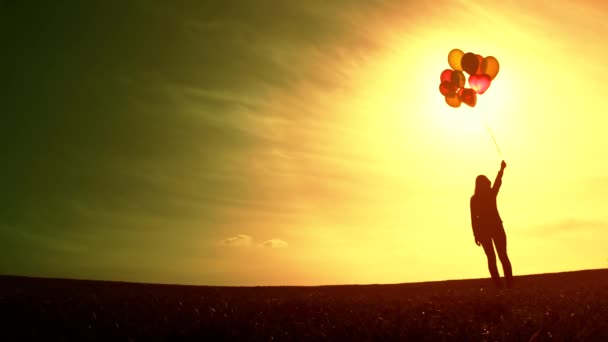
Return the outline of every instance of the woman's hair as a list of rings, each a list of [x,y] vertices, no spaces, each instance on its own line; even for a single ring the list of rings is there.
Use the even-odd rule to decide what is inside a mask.
[[[491,188],[491,183],[489,179],[484,175],[480,175],[476,177],[474,195],[476,195],[489,192]]]

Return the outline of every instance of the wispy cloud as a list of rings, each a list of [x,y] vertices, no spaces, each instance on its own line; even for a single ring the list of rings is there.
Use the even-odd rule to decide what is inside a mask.
[[[259,243],[255,243],[253,238],[251,236],[243,234],[238,234],[238,235],[231,237],[222,240],[222,244],[227,246],[238,247],[251,247],[256,246],[262,248],[287,248],[289,244],[285,241],[280,239],[272,239]]]
[[[285,241],[278,239],[271,239],[259,244],[258,246],[266,248],[286,248],[288,247],[288,243]]]
[[[241,234],[225,239],[221,242],[225,245],[237,247],[248,247],[252,245],[252,237],[247,235]]]

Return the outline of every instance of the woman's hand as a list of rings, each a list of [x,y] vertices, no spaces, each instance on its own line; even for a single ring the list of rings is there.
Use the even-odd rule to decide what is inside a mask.
[[[501,170],[504,170],[506,167],[506,162],[503,160],[501,163]]]
[[[480,241],[476,238],[475,237],[475,242],[477,246],[480,246],[481,245]]]

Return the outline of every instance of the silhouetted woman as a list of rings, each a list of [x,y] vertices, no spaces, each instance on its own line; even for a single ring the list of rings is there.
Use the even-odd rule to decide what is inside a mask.
[[[488,260],[488,267],[493,281],[498,288],[502,288],[502,283],[498,272],[494,247],[495,245],[497,253],[502,265],[506,281],[507,287],[511,288],[513,283],[512,276],[512,268],[507,253],[507,242],[502,220],[498,212],[496,200],[502,181],[503,172],[506,167],[506,163],[502,161],[500,169],[492,186],[489,179],[483,175],[477,176],[475,186],[475,192],[470,202],[472,225],[476,245],[482,245]]]

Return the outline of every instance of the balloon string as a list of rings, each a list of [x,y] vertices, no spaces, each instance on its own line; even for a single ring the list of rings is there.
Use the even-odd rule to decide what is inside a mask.
[[[487,124],[488,123],[484,123],[484,125],[486,128],[491,137],[498,152],[502,160],[503,159],[504,161],[504,158],[502,154],[494,136],[493,133],[490,128]]]

